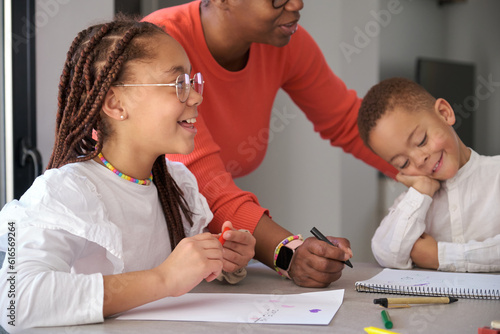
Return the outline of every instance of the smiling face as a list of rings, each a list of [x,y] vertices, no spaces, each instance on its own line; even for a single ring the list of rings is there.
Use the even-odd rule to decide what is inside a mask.
[[[288,44],[292,35],[297,29],[300,16],[299,12],[303,7],[303,0],[291,0],[284,6],[278,9],[274,8],[271,0],[234,0],[228,9],[232,15],[228,16],[230,23],[238,33],[239,37],[250,43],[261,43],[281,47]]]
[[[178,99],[175,87],[154,86],[150,87],[112,87],[124,112],[125,120],[119,122],[115,128],[117,135],[117,140],[124,142],[132,149],[157,156],[168,153],[188,154],[194,149],[194,137],[196,133],[195,123],[197,115],[197,107],[202,101],[202,96],[191,87],[189,96],[186,102],[182,103]],[[185,73],[190,73],[191,67],[187,56],[180,44],[166,34],[158,34],[151,43],[155,45],[154,57],[146,61],[142,60],[132,61],[127,67],[127,74],[124,83],[145,84],[168,84],[175,83],[178,76]]]
[[[452,178],[457,172],[468,160],[471,153],[458,137],[452,126],[455,121],[454,113],[450,105],[443,99],[437,99],[433,110],[406,111],[399,107],[385,113],[376,123],[369,135],[369,144],[375,153],[390,163],[405,175],[418,176],[426,176],[439,180],[446,180]]]

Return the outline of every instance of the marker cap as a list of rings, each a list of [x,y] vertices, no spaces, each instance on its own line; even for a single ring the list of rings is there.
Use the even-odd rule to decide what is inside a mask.
[[[385,328],[390,329],[393,327],[393,324],[390,316],[387,310],[382,310],[384,311],[381,311],[382,320],[383,320]]]
[[[225,227],[218,239],[221,244],[224,245],[225,241],[225,238],[224,240],[223,235],[226,231],[230,230],[230,227]]]

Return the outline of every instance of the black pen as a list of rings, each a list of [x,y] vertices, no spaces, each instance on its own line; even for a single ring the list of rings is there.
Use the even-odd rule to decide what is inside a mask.
[[[331,245],[335,247],[337,247],[326,238],[317,228],[314,227],[311,229],[311,233],[318,239],[326,242]],[[340,261],[342,262],[348,266],[352,268],[353,268],[353,266],[349,260],[349,259],[345,261]]]

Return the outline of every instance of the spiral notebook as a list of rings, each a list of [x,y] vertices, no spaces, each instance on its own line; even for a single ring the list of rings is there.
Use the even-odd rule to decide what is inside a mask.
[[[463,298],[482,299],[500,299],[500,275],[491,274],[467,273],[446,272],[417,270],[399,270],[386,268],[382,272],[367,280],[355,282],[357,292],[385,293],[403,295],[428,296],[443,296]]]

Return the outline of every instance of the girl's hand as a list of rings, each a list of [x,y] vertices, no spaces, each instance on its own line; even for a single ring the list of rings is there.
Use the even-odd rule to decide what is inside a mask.
[[[422,194],[426,194],[432,198],[436,191],[440,189],[441,185],[439,181],[426,176],[409,176],[405,175],[400,172],[396,176],[397,181],[404,184],[408,187],[412,187]]]
[[[239,231],[234,229],[231,222],[227,221],[222,225],[222,232],[226,227],[230,227],[231,229],[225,232],[222,237],[223,237],[225,241],[223,246],[224,250],[223,257],[223,270],[227,272],[234,272],[239,269],[245,267],[255,254],[255,245],[256,241],[252,234],[246,231]]]
[[[160,265],[154,269],[160,276],[164,282],[163,286],[168,290],[168,296],[180,296],[190,291],[204,279],[209,282],[215,279],[221,272],[223,265],[223,252],[221,243],[209,233],[205,233],[182,239],[165,261]]]

